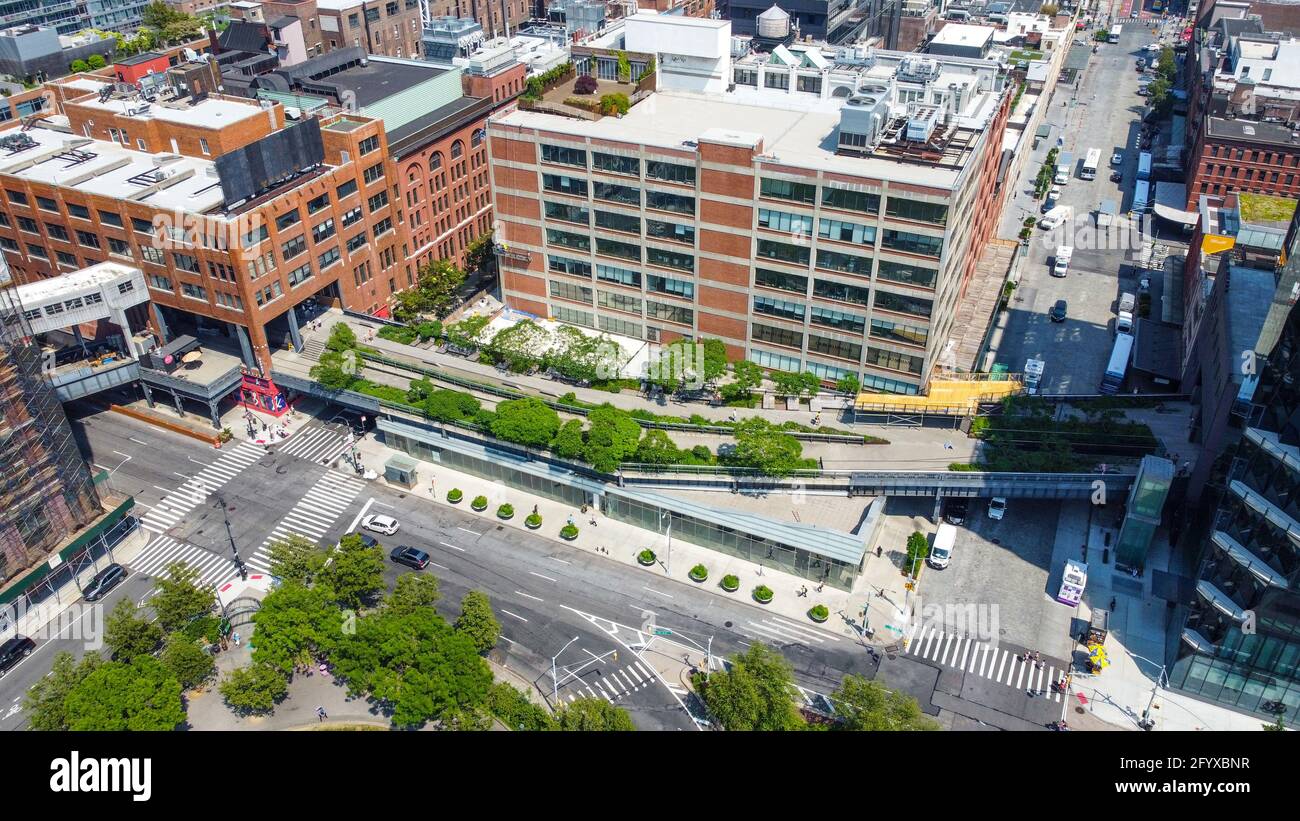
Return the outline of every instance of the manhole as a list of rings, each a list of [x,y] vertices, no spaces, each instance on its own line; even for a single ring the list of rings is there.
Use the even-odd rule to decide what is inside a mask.
[[[730,628],[733,626],[733,622],[727,620],[724,624],[725,627]]]
[[[408,496],[407,495],[406,493],[400,493],[399,495],[399,499],[404,499]]]
[[[495,530],[500,531],[504,529],[504,526],[500,525],[495,526]]]

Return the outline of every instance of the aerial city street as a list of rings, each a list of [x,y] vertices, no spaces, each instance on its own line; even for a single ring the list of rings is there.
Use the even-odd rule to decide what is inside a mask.
[[[1094,732],[1266,731],[1300,722],[1300,430],[1296,429],[1300,274],[1300,29],[1282,3],[1179,0],[800,0],[502,3],[156,1],[115,10],[25,11],[0,38],[0,729],[15,731],[194,730],[796,731],[803,730]]]

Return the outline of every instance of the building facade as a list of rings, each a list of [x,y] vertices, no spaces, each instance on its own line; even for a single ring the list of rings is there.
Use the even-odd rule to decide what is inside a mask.
[[[45,358],[26,325],[14,285],[4,261],[0,259],[0,467],[0,580],[5,580],[37,562],[102,513],[89,470],[78,449],[62,407],[44,376]]]
[[[326,52],[339,48],[359,46],[371,54],[400,58],[418,59],[421,53],[421,25],[419,0],[316,0],[322,42]]]

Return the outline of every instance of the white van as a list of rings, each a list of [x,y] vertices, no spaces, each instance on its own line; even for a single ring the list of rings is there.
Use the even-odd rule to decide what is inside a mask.
[[[1058,246],[1054,259],[1054,264],[1051,270],[1051,275],[1055,277],[1066,277],[1072,256],[1073,248],[1070,246]]]
[[[937,569],[943,569],[949,565],[957,532],[955,526],[945,523],[941,523],[936,534],[933,545],[927,558],[927,564]]]
[[[1038,222],[1038,227],[1048,230],[1054,230],[1068,217],[1070,212],[1068,206],[1056,206],[1046,213]]]

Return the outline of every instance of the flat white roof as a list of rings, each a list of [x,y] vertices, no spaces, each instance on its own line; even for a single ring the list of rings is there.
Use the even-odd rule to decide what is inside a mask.
[[[59,83],[62,87],[97,92],[105,86],[113,83],[113,80],[104,78],[96,79],[85,76],[77,76]]]
[[[744,132],[762,136],[767,161],[815,170],[950,189],[955,186],[961,169],[952,166],[937,167],[879,157],[863,158],[837,155],[835,151],[842,100],[812,101],[799,105],[792,99],[790,108],[775,105],[738,102],[731,96],[674,92],[656,92],[630,109],[623,117],[604,117],[594,122],[533,111],[514,110],[497,120],[504,125],[681,150],[686,142],[719,132],[738,135]]]
[[[993,37],[995,29],[987,26],[947,23],[936,35],[932,42],[950,45],[973,46],[981,45],[987,42]]]
[[[149,104],[145,113],[127,114],[131,111],[143,109],[146,104],[136,100],[111,99],[102,103],[94,96],[73,101],[74,104],[114,112],[120,115],[146,119],[155,119],[163,121],[214,129],[258,115],[265,116],[265,110],[255,103],[209,98],[197,104],[179,103],[174,107],[160,103]]]
[[[137,268],[112,262],[103,262],[84,269],[16,286],[20,303],[26,306],[39,304],[50,300],[127,280],[140,273]]]
[[[654,11],[640,10],[633,17],[624,19],[637,19],[654,18],[656,23],[689,27],[717,29],[731,26],[731,21],[723,19],[714,19],[691,17],[680,15],[660,14]]]
[[[340,11],[351,8],[357,7],[362,5],[361,0],[317,0],[316,5],[318,9],[329,11]]]

